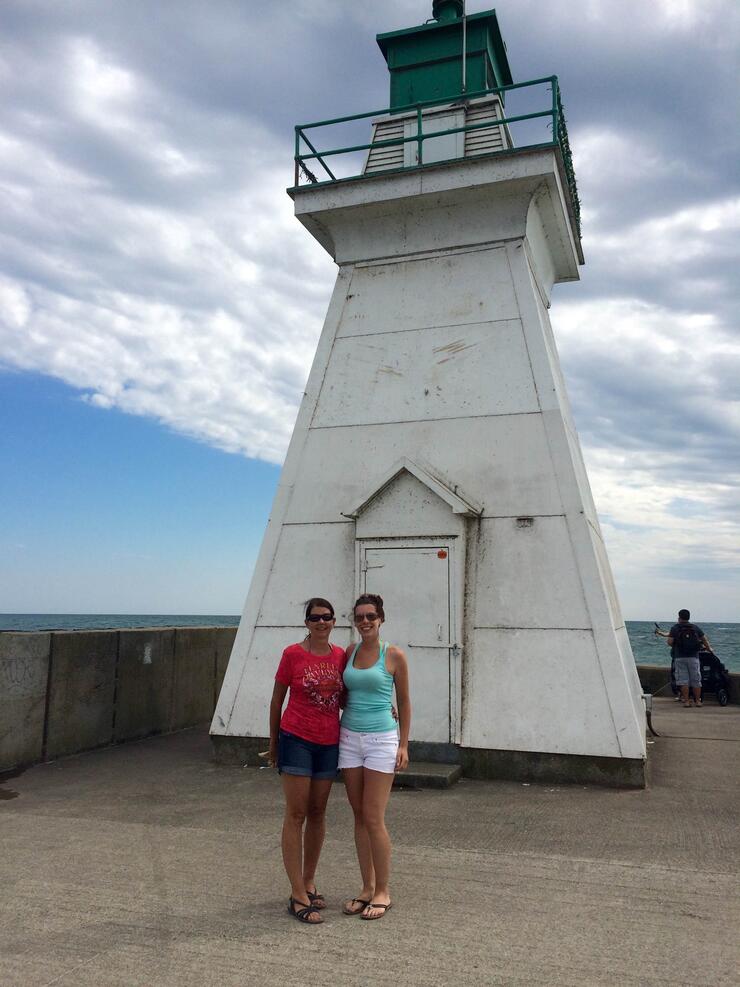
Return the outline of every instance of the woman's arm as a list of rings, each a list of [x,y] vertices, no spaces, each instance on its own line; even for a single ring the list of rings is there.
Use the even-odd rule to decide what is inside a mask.
[[[340,708],[342,711],[346,707],[348,700],[348,692],[343,680],[344,672],[355,646],[354,644],[350,644],[348,648],[344,650],[344,659],[341,665],[342,689],[340,694],[339,703]]]
[[[398,710],[399,732],[399,745],[396,763],[396,770],[404,770],[409,764],[408,746],[411,718],[411,706],[409,690],[408,664],[404,653],[400,648],[392,647],[389,651],[390,662],[386,661],[388,670],[393,676]]]
[[[289,687],[277,681],[275,681],[270,705],[269,718],[270,739],[269,748],[269,757],[268,762],[271,767],[275,767],[277,763],[278,745],[278,738],[282,707]]]

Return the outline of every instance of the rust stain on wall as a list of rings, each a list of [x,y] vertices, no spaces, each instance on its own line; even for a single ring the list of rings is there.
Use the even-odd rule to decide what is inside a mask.
[[[477,345],[477,343],[467,343],[461,339],[435,348],[432,352],[440,354],[444,353],[449,354],[442,359],[437,361],[438,364],[445,363],[460,353]]]

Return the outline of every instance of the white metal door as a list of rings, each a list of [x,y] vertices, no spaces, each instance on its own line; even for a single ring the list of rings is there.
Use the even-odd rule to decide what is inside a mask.
[[[422,157],[425,164],[457,158],[464,156],[465,133],[456,133],[425,139],[422,148]],[[463,110],[459,109],[455,111],[442,113],[425,113],[423,117],[423,134],[430,134],[463,126],[465,122]],[[404,144],[404,165],[418,164],[418,143],[411,141]],[[416,136],[418,127],[416,115],[405,121],[404,137]]]
[[[431,547],[363,547],[361,562],[365,592],[381,594],[385,603],[386,620],[381,629],[381,639],[401,647],[408,657],[411,689],[412,717],[410,740],[446,743],[450,741],[450,632],[451,618],[449,545],[441,544]]]

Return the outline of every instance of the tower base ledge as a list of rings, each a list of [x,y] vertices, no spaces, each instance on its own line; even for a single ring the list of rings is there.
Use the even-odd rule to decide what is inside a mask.
[[[410,742],[411,760],[461,764],[464,776],[473,779],[500,780],[554,784],[567,784],[598,785],[615,788],[647,788],[648,764],[645,759],[523,751],[479,749],[441,743]],[[258,757],[258,753],[267,749],[269,741],[263,738],[211,735],[215,761],[219,763],[257,766],[266,763]]]
[[[584,262],[581,243],[563,176],[561,156],[552,147],[538,147],[432,164],[399,172],[383,172],[358,179],[345,179],[287,190],[295,202],[295,216],[339,265],[363,262],[381,257],[403,256],[435,250],[465,247],[524,235],[529,204],[537,197],[558,282],[578,280],[578,265]]]

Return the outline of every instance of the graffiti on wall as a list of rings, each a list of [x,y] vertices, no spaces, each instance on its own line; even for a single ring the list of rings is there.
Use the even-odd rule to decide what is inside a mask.
[[[38,657],[19,656],[21,657],[0,659],[0,694],[10,698],[20,699],[33,697],[45,693],[47,672],[46,661],[40,661]]]

